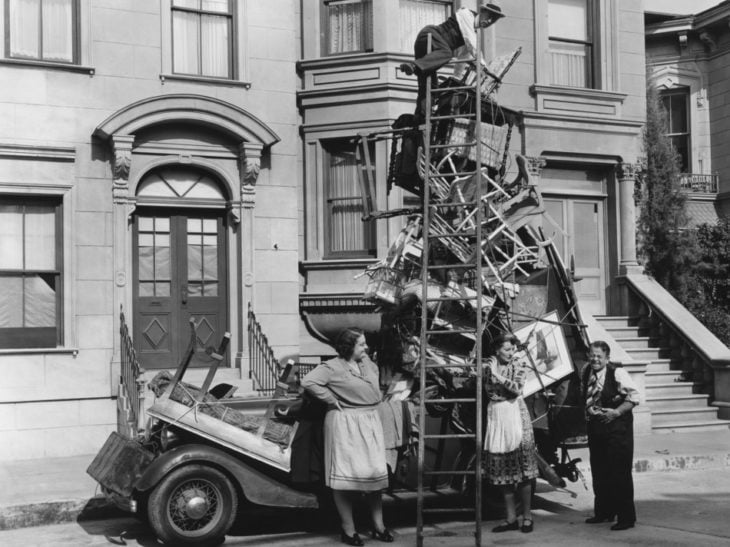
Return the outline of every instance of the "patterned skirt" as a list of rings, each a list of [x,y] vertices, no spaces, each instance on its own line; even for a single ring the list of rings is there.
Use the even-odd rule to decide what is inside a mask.
[[[385,489],[388,485],[388,478],[385,446],[382,423],[376,407],[351,409],[331,410],[327,412],[324,425],[324,435],[325,484],[334,490],[363,491],[377,491]]]
[[[497,454],[487,451],[485,455],[485,471],[486,479],[490,484],[499,485],[512,485],[536,478],[539,474],[536,455],[536,449],[532,425],[529,413],[523,399],[519,396],[518,400],[522,429],[522,439],[518,448],[510,452]]]

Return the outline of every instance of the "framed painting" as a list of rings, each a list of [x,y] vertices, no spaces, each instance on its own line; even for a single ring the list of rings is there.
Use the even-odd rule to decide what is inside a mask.
[[[552,312],[542,317],[539,321],[524,326],[514,333],[526,347],[525,354],[530,369],[522,393],[523,397],[527,397],[567,376],[573,372],[573,366],[566,340],[557,312]]]

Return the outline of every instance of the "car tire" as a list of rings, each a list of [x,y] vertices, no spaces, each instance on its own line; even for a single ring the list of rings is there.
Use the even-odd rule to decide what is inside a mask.
[[[236,518],[238,499],[236,491],[230,480],[219,470],[205,465],[191,464],[177,469],[162,479],[152,492],[147,502],[147,511],[149,522],[159,539],[169,545],[216,545],[221,543]]]

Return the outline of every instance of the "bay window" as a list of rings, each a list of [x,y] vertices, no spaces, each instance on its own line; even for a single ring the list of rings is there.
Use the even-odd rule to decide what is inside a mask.
[[[0,201],[0,289],[0,349],[17,348],[56,347],[60,340],[61,330],[61,268],[62,260],[60,203],[49,200],[2,197]]]

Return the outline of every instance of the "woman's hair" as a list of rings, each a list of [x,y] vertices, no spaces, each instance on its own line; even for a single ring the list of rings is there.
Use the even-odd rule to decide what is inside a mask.
[[[335,341],[334,347],[337,352],[338,356],[344,359],[351,359],[356,344],[359,337],[364,335],[364,331],[362,329],[355,327],[348,327],[340,332]]]
[[[513,333],[507,331],[498,333],[491,341],[490,348],[493,355],[497,350],[501,348],[501,346],[507,342],[511,342],[514,346],[519,346],[521,342]]]

